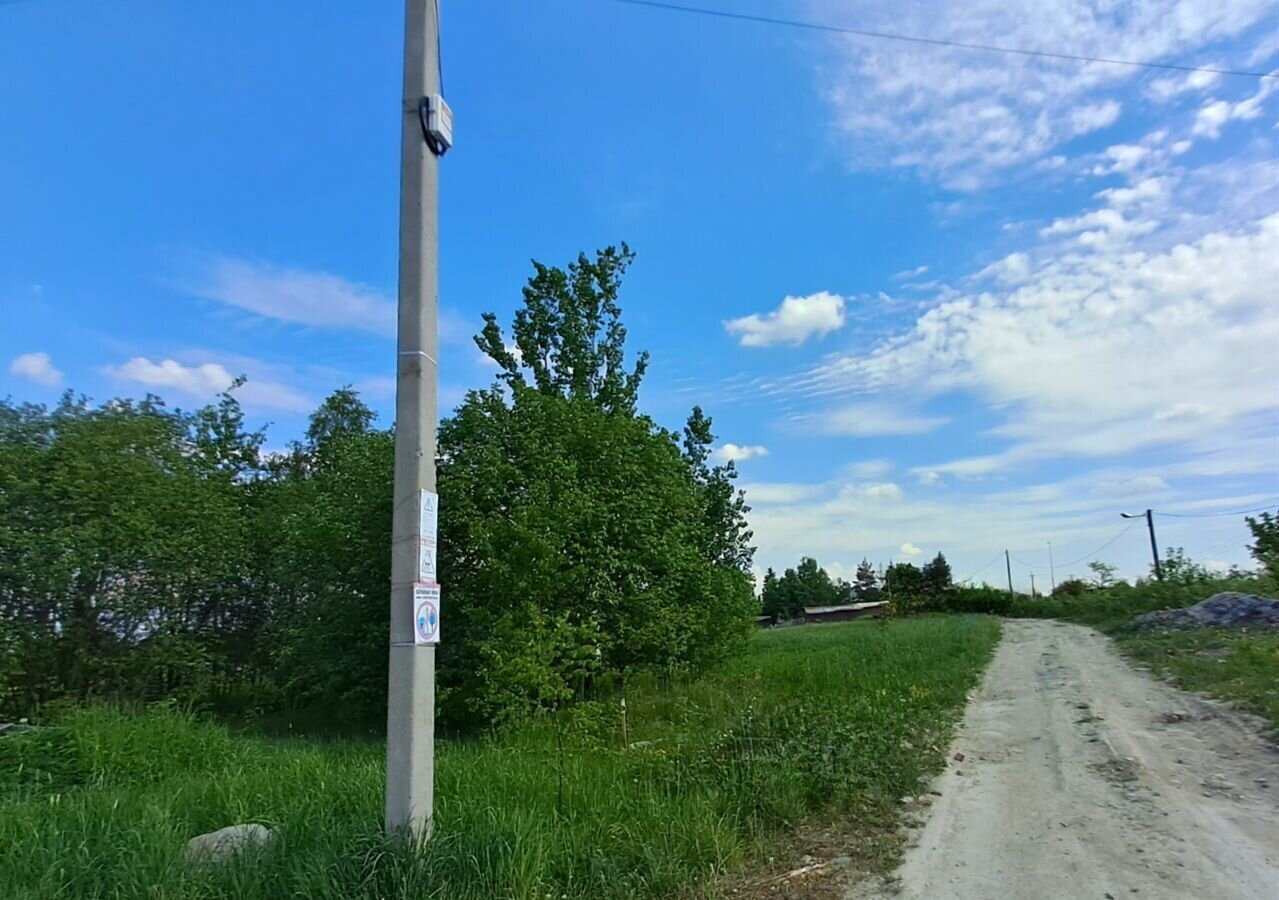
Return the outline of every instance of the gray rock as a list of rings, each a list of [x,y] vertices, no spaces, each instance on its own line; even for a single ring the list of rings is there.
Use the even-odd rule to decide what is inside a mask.
[[[1139,628],[1166,628],[1175,629],[1201,627],[1279,629],[1279,600],[1236,592],[1224,592],[1216,594],[1193,606],[1182,609],[1161,610],[1137,616],[1132,623]]]
[[[273,831],[259,824],[242,824],[230,826],[192,838],[187,844],[185,857],[188,862],[219,862],[236,855],[246,849],[263,848],[269,845],[274,838]]]
[[[38,726],[34,726],[22,721],[17,723],[0,723],[0,736],[15,734],[37,730],[39,730]]]

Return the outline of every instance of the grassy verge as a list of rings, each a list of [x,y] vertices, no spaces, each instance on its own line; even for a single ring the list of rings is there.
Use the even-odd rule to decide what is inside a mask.
[[[1279,597],[1279,585],[1271,578],[1236,578],[1180,584],[1154,583],[1089,591],[1074,597],[1018,601],[1013,616],[1056,618],[1092,626],[1111,635],[1123,652],[1184,689],[1202,692],[1231,702],[1266,718],[1274,729],[1279,730],[1279,634],[1272,632],[1216,629],[1136,630],[1129,624],[1136,615],[1154,610],[1187,607],[1225,590]]]
[[[628,690],[630,748],[621,747],[616,705],[590,702],[484,741],[444,744],[439,748],[436,837],[420,854],[380,837],[384,750],[377,744],[285,742],[234,736],[169,710],[138,717],[100,709],[77,713],[59,730],[2,739],[0,758],[0,896],[19,898],[583,898],[709,896],[732,874],[786,845],[787,835],[817,819],[872,833],[891,826],[898,797],[916,791],[918,778],[940,767],[948,732],[998,638],[997,622],[976,616],[808,627],[760,633],[745,656],[693,684],[633,683]],[[279,841],[261,857],[220,868],[189,868],[180,859],[187,838],[224,825],[253,820],[278,829]]]
[[[1273,729],[1279,734],[1279,634],[1230,631],[1215,629],[1193,629],[1177,631],[1130,632],[1119,635],[1119,644],[1129,656],[1148,665],[1156,674],[1172,680],[1185,689],[1207,693],[1232,702],[1267,719]]]

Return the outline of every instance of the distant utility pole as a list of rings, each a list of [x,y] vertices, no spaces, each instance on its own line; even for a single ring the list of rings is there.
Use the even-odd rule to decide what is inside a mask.
[[[1053,554],[1051,541],[1048,541],[1048,551],[1050,562],[1050,574],[1051,588],[1054,595],[1055,593],[1056,586],[1055,579],[1055,566],[1053,560]]]
[[[1153,522],[1153,514],[1151,509],[1147,509],[1144,513],[1148,528],[1154,569],[1157,580],[1163,580],[1162,572]],[[1121,518],[1130,519],[1142,518],[1144,514],[1125,514],[1121,513]]]
[[[1009,596],[1015,598],[1011,574],[1011,567],[1009,551],[1006,548],[1005,552],[1007,573],[1008,581]]]
[[[1035,576],[1033,572],[1030,574],[1031,590],[1031,595],[1032,599],[1036,599]]]
[[[437,412],[438,301],[437,160],[451,142],[451,115],[441,97],[438,22],[439,0],[406,0],[402,117],[395,446],[393,505],[385,815],[387,832],[429,838],[433,816],[434,758],[435,646],[438,640],[440,590],[436,580],[437,501],[435,463]]]

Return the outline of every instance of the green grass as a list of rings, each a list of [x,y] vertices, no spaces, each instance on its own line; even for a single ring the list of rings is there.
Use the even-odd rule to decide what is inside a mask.
[[[1279,597],[1279,584],[1272,577],[1223,579],[1186,584],[1150,583],[1087,592],[1076,597],[1021,600],[1015,605],[1013,616],[1057,618],[1095,627],[1111,635],[1120,649],[1131,658],[1150,666],[1153,672],[1185,689],[1213,695],[1266,718],[1274,729],[1279,730],[1279,634],[1273,632],[1223,629],[1137,630],[1130,626],[1134,616],[1148,611],[1191,606],[1218,592],[1233,591]]]
[[[1192,629],[1174,631],[1130,632],[1119,636],[1119,644],[1129,656],[1148,665],[1156,674],[1172,680],[1185,689],[1211,694],[1264,717],[1275,731],[1279,733],[1279,633],[1240,632],[1217,629]]]
[[[585,898],[711,896],[767,855],[784,853],[787,837],[815,820],[868,836],[891,826],[899,796],[917,791],[918,778],[941,767],[949,731],[998,638],[997,622],[977,616],[780,629],[758,634],[747,654],[710,676],[689,684],[633,683],[628,688],[630,742],[643,745],[622,748],[616,703],[588,703],[483,740],[439,745],[435,838],[417,854],[380,836],[384,749],[378,744],[288,741],[236,736],[169,709],[134,715],[101,709],[77,712],[59,730],[3,739],[0,753],[0,898],[51,898]],[[278,829],[279,841],[262,855],[222,867],[186,867],[180,856],[189,837],[224,825],[254,821]]]

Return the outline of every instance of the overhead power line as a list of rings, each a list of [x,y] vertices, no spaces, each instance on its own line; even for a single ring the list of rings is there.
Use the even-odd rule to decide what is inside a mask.
[[[615,3],[676,12],[832,33],[858,36],[877,39],[957,48],[971,50],[1079,62],[1098,63],[1148,69],[1211,73],[1220,75],[1265,78],[1279,78],[1279,74],[1167,63],[1158,63],[1100,57],[972,43],[891,33],[742,13],[649,0],[606,0]]]
[[[1126,526],[1116,535],[1094,550],[1076,559],[1063,563],[1056,563],[1054,567],[1059,569],[1075,565],[1095,557],[1099,553],[1117,541],[1137,523],[1133,522]],[[1020,565],[1035,569],[1048,570],[1050,566],[1043,566],[1027,563],[1017,558],[1013,558]]]
[[[1155,512],[1154,514],[1158,516],[1184,518],[1217,517],[1242,515],[1250,513],[1269,511],[1279,506],[1279,500],[1266,505],[1252,509],[1225,512],[1211,513],[1196,513],[1188,514]]]
[[[1000,553],[993,557],[989,562],[966,578],[962,579],[959,583],[961,584],[971,582],[973,578],[985,571],[999,559],[1004,553]]]

